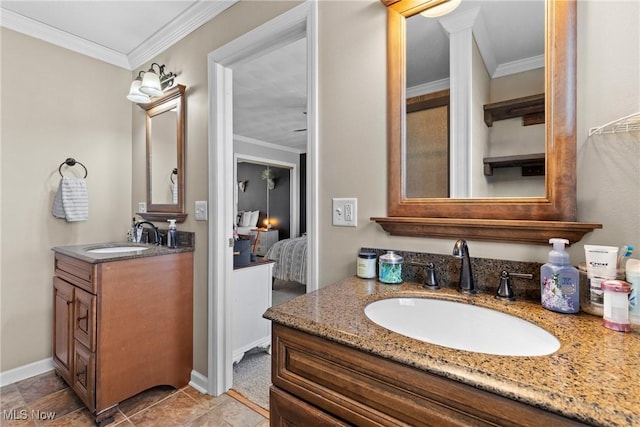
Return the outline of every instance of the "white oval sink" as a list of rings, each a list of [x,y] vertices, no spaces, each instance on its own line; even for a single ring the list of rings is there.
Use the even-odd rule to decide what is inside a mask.
[[[423,298],[392,298],[373,302],[365,307],[365,315],[376,324],[410,338],[455,349],[496,355],[517,356],[540,356],[552,354],[560,348],[560,342],[554,335],[526,320],[491,309],[458,302]]]
[[[139,246],[119,246],[115,247],[105,247],[90,249],[86,251],[90,253],[101,254],[120,253],[127,252],[131,252],[147,250],[149,247]]]

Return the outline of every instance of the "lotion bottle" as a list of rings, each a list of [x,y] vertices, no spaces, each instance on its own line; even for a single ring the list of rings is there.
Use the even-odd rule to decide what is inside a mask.
[[[548,262],[541,267],[541,302],[543,307],[550,310],[562,313],[577,313],[580,307],[579,294],[579,274],[577,269],[570,264],[569,259],[569,255],[565,250],[565,245],[570,243],[565,239],[553,238],[548,241],[553,245],[553,250],[549,252]]]
[[[167,234],[167,244],[168,248],[176,248],[178,247],[177,240],[177,231],[175,221],[177,220],[166,220],[170,223],[169,228]]]

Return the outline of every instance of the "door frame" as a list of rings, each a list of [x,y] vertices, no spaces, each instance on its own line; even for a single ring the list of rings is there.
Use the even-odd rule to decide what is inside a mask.
[[[232,301],[231,288],[233,268],[233,244],[234,178],[232,98],[233,78],[233,67],[274,49],[305,37],[307,41],[307,226],[308,233],[307,292],[318,289],[318,146],[318,118],[317,5],[317,0],[309,0],[210,53],[207,58],[209,95],[208,168],[209,231],[208,236],[208,363],[207,392],[215,396],[222,394],[232,387],[233,373],[231,334],[231,311]]]

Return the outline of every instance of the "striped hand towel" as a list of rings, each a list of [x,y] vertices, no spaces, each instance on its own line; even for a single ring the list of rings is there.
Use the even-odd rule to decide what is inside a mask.
[[[54,200],[52,212],[54,217],[61,218],[65,218],[68,222],[88,220],[88,195],[86,182],[84,178],[68,177],[62,177],[57,191]]]

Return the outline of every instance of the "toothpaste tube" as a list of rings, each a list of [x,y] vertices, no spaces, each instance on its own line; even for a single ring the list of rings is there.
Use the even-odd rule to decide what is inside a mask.
[[[585,245],[586,267],[589,286],[589,299],[593,308],[602,310],[604,293],[601,287],[601,282],[611,279],[616,279],[617,269],[617,260],[618,248],[610,246]]]

